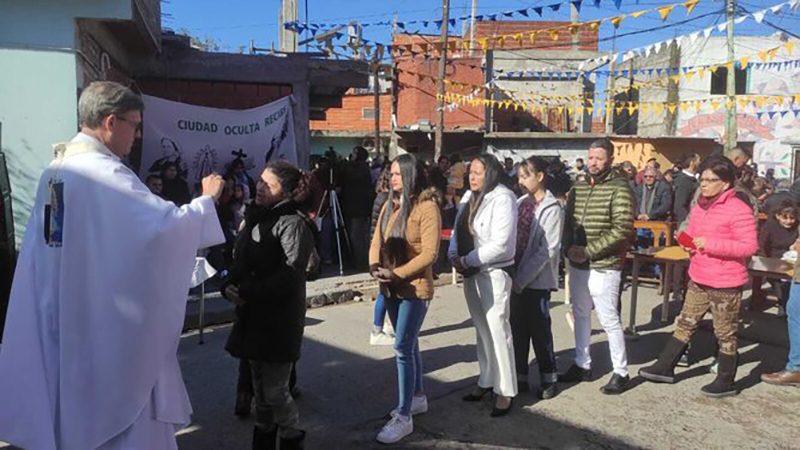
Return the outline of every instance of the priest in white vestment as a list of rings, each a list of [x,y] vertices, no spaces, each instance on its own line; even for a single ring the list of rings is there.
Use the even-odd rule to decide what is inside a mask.
[[[143,104],[139,96],[118,83],[96,82],[85,88],[78,103],[82,131],[72,141],[55,146],[55,159],[42,175],[15,273],[0,358],[0,439],[28,450],[154,449],[176,449],[175,430],[189,423],[191,408],[177,360],[177,350],[185,313],[187,293],[197,250],[225,241],[214,207],[224,183],[216,174],[203,179],[203,195],[181,208],[154,195],[120,159],[129,152],[141,126]]]

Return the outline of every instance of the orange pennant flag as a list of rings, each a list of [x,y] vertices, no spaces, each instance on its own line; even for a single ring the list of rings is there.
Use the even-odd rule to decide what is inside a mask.
[[[776,56],[779,49],[780,48],[774,48],[768,51],[768,52],[770,59],[774,59]]]
[[[660,103],[655,103],[654,106],[654,110],[658,113],[659,113],[663,112],[663,108],[664,106]]]
[[[699,0],[690,0],[682,4],[684,5],[682,6],[686,7],[687,11],[687,16],[691,14],[693,10],[699,2]]]
[[[744,57],[739,60],[742,69],[746,69],[746,68],[748,65],[749,61],[749,57]]]
[[[558,30],[556,29],[554,29],[550,31],[550,37],[553,41],[557,41],[558,39]]]
[[[758,57],[763,61],[765,61],[768,59],[768,55],[767,51],[759,51],[758,53]]]
[[[688,108],[689,107],[688,102],[682,102],[680,103],[680,107],[682,111],[682,112],[686,112]]]
[[[659,13],[662,20],[666,20],[671,12],[675,7],[677,5],[670,5],[668,6],[662,7],[657,9]]]
[[[615,28],[619,28],[619,27],[623,20],[625,16],[619,16],[608,19]]]
[[[529,32],[529,37],[531,44],[534,44],[536,39],[536,32],[531,32],[530,34]]]
[[[721,102],[712,100],[711,103],[711,105],[714,111],[716,111],[718,110],[720,106],[720,103]]]
[[[645,11],[640,11],[631,13],[630,16],[634,18],[638,18],[650,11],[653,11],[651,10],[643,10]]]
[[[497,42],[499,47],[502,48],[505,46],[505,41],[506,37],[504,36],[500,36],[499,38],[498,36]]]
[[[669,104],[667,107],[670,113],[674,114],[677,108],[677,105],[673,104]]]
[[[592,31],[597,31],[601,23],[601,21],[600,20],[596,20],[588,23],[589,29]]]
[[[791,41],[787,41],[784,45],[788,53],[792,53],[796,45],[795,43]]]
[[[479,39],[479,43],[482,50],[486,51],[488,48],[488,39],[486,38],[481,38],[483,39]]]

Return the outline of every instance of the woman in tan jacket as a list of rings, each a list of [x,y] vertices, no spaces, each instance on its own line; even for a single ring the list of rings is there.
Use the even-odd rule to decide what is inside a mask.
[[[427,412],[427,403],[422,384],[422,363],[418,340],[418,335],[428,308],[428,303],[433,297],[433,278],[432,267],[438,256],[441,228],[441,220],[435,189],[426,189],[426,179],[424,167],[411,153],[397,156],[391,166],[390,195],[382,210],[372,240],[369,253],[370,273],[378,280],[395,333],[395,348],[398,371],[399,405],[392,413],[392,418],[383,428],[377,437],[380,443],[395,443],[413,431],[412,415]]]

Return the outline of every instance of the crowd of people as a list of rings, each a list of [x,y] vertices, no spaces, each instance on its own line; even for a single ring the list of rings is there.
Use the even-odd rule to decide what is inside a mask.
[[[559,384],[594,380],[590,347],[592,310],[606,333],[613,373],[600,392],[614,396],[632,386],[620,314],[620,289],[628,251],[636,245],[635,221],[671,220],[690,237],[679,243],[690,255],[685,294],[675,330],[654,364],[640,369],[639,375],[650,382],[675,383],[674,369],[706,313],[711,312],[718,347],[716,377],[700,391],[713,398],[737,395],[738,325],[743,290],[749,282],[747,260],[754,255],[781,256],[797,248],[799,184],[788,186],[756,174],[742,148],[704,158],[687,153],[675,167],[662,173],[656,159],[639,171],[630,163],[614,164],[614,145],[607,139],[596,140],[571,172],[561,160],[533,156],[517,162],[483,153],[466,159],[452,153],[429,165],[413,153],[370,164],[365,149],[357,147],[346,161],[331,152],[313,161],[311,173],[283,161],[271,161],[254,181],[238,159],[224,177],[213,174],[202,181],[201,196],[192,200],[180,182],[179,165],[163,164],[163,175],[141,181],[121,163],[141,129],[142,98],[119,84],[100,81],[83,90],[79,104],[82,130],[70,143],[56,147],[56,158],[42,177],[14,283],[0,363],[0,407],[0,438],[28,448],[177,448],[174,431],[189,422],[190,406],[180,374],[177,352],[192,258],[200,248],[222,248],[222,294],[236,306],[236,318],[225,349],[241,362],[237,391],[250,394],[237,404],[237,414],[249,414],[251,398],[256,402],[252,449],[303,449],[305,437],[295,400],[296,362],[300,359],[306,312],[306,285],[316,260],[333,263],[335,233],[347,234],[345,256],[353,269],[366,269],[380,285],[370,342],[395,346],[398,402],[376,440],[395,444],[413,432],[413,416],[428,411],[419,334],[434,296],[434,280],[443,229],[453,230],[445,259],[464,279],[464,297],[474,326],[479,373],[477,383],[462,400],[474,403],[494,394],[493,418],[510,414],[517,394],[531,390],[529,348],[533,347],[540,375],[536,395],[542,400],[558,396]],[[575,360],[565,373],[557,373],[550,310],[551,295],[559,289],[561,264],[568,266],[574,325]],[[800,386],[800,272],[792,283],[776,286],[788,317],[790,352],[785,370],[761,376],[766,383]],[[76,364],[86,354],[92,354],[95,364]],[[95,211],[114,211],[93,222]],[[762,210],[768,218],[759,226]]]

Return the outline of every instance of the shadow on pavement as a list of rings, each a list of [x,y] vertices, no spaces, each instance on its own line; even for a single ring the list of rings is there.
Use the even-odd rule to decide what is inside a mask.
[[[397,374],[391,347],[379,359],[343,350],[327,343],[306,339],[301,360],[298,365],[299,383],[304,393],[298,402],[302,425],[308,432],[307,449],[384,448],[374,440],[388,413],[397,403]],[[472,448],[476,445],[488,448],[633,448],[623,441],[542,415],[527,407],[533,393],[521,395],[509,416],[497,419],[490,418],[491,399],[479,404],[465,404],[460,398],[475,381],[475,376],[444,382],[426,376],[424,382],[430,405],[429,413],[415,417],[415,432],[393,448]],[[198,347],[196,337],[183,338],[179,355],[189,394],[194,406],[193,425],[178,436],[180,448],[193,450],[250,449],[252,419],[240,420],[233,415],[238,362],[222,350],[230,328],[226,326],[210,330],[206,345]],[[426,375],[451,365],[475,360],[475,345],[459,345],[422,351]]]

